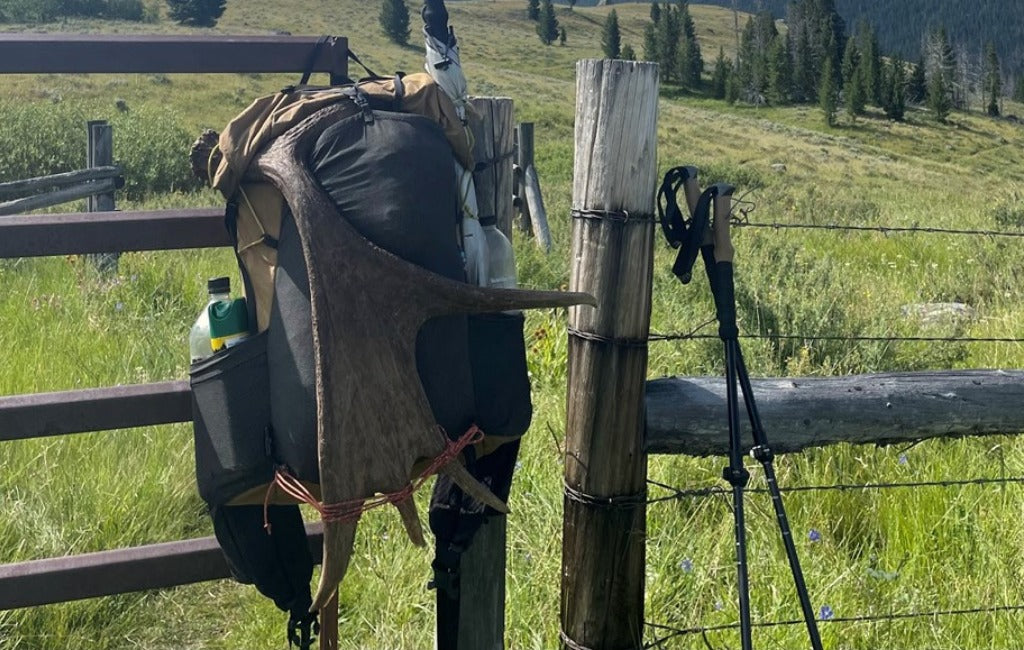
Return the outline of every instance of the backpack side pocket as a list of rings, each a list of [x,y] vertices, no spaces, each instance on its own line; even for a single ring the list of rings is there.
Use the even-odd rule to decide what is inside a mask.
[[[248,338],[226,350],[192,365],[190,372],[192,395],[195,449],[196,473],[200,496],[210,505],[222,505],[238,494],[269,481],[273,478],[274,466],[268,449],[270,414],[266,348],[266,335],[260,334]]]

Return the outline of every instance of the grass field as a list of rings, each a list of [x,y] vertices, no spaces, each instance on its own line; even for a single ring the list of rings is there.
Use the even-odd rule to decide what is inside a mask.
[[[756,206],[752,221],[1020,230],[1024,225],[1024,127],[975,114],[957,113],[944,125],[913,109],[901,125],[875,114],[829,129],[817,109],[733,106],[666,88],[660,108],[659,167],[698,164],[706,181],[729,180]],[[1024,251],[1015,239],[746,229],[736,233],[740,330],[763,334],[1024,337]],[[1012,486],[793,494],[786,499],[814,603],[844,617],[1024,603],[1024,492]],[[0,260],[0,395],[176,379],[186,376],[186,337],[207,276],[232,273],[235,259],[225,250],[126,254],[117,279],[98,277],[82,259]],[[0,563],[209,535],[210,526],[194,486],[190,427],[169,426],[1,444],[0,456]],[[152,183],[118,205],[124,209],[216,205],[212,191],[177,191],[189,141],[202,127],[219,128],[256,96],[276,90],[291,79],[266,76],[136,76],[100,75],[0,78],[0,115],[11,124],[31,124],[36,115],[54,115],[32,134],[10,128],[0,133],[0,181],[13,180],[16,169],[79,167],[81,118],[115,121],[115,156]],[[518,120],[536,123],[538,162],[555,248],[547,258],[517,237],[521,284],[556,289],[567,285],[575,60],[600,56],[600,29],[608,8],[557,10],[568,31],[568,45],[545,47],[538,40],[519,0],[449,2],[472,94],[514,97]],[[0,649],[121,648],[251,649],[284,647],[282,616],[253,589],[227,582],[0,613]],[[524,444],[509,520],[508,648],[546,650],[557,647],[566,345],[564,312],[531,312],[527,325],[536,417]],[[680,628],[736,621],[731,513],[720,498],[655,504],[649,514],[647,620]],[[425,590],[431,557],[407,544],[394,511],[367,514],[341,595],[342,649],[432,648],[433,594]],[[1024,473],[1024,445],[1007,436],[923,443],[909,449],[838,446],[777,460],[782,485],[1009,476]],[[1024,367],[1020,344],[949,344],[744,340],[747,362],[754,376],[825,375],[898,370]],[[420,69],[421,50],[388,45],[376,25],[376,4],[351,0],[231,1],[216,33],[342,34],[376,72]],[[1024,622],[1019,612],[899,620],[881,624],[824,624],[825,646],[836,649],[1019,648]],[[795,619],[799,613],[768,502],[752,495],[748,512],[754,619]],[[706,288],[679,285],[670,273],[672,252],[658,243],[652,330],[688,332],[714,314]],[[649,376],[721,374],[719,343],[699,341],[651,344]],[[666,484],[691,486],[719,485],[722,460],[656,456],[650,476]],[[707,61],[734,42],[730,11],[694,5],[693,14]],[[926,326],[902,316],[904,304],[961,301],[976,310],[969,320]],[[154,25],[72,21],[40,27],[50,31],[183,32],[165,21]],[[639,51],[648,4],[617,5],[626,41]],[[799,626],[757,630],[758,648],[806,648]],[[727,631],[708,636],[714,648],[739,647],[737,635]],[[673,639],[664,648],[705,648],[698,636]],[[1007,104],[1007,110],[1024,116],[1024,106]]]

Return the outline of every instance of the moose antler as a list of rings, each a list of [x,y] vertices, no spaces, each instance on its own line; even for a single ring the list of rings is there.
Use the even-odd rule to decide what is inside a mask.
[[[401,259],[371,243],[351,226],[313,177],[306,164],[311,148],[324,128],[346,113],[345,105],[323,109],[275,141],[256,161],[259,173],[278,187],[293,212],[308,269],[313,325],[321,495],[324,503],[342,503],[405,490],[417,462],[438,457],[445,449],[448,441],[439,431],[417,374],[414,343],[420,326],[431,317],[459,313],[480,313],[529,308],[595,304],[593,296],[577,293],[480,288],[451,280]],[[355,522],[325,521],[323,565],[313,610],[327,602],[346,572],[354,540]],[[506,507],[455,459],[440,469],[469,494],[501,511]],[[402,521],[414,542],[422,543],[422,532],[412,499],[401,503]]]

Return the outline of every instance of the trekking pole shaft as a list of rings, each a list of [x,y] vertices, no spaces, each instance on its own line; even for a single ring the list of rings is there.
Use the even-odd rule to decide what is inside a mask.
[[[740,347],[736,342],[735,347],[736,370],[750,422],[754,445],[753,452],[756,459],[761,463],[793,578],[798,597],[813,650],[822,650],[822,644],[813,609],[795,545],[774,469],[773,458],[757,408],[752,387]]]
[[[737,347],[735,339],[725,339],[727,401],[730,443],[730,463],[724,472],[724,477],[732,486],[736,552],[737,580],[741,636],[741,645],[743,650],[752,650],[752,634],[744,509],[744,491],[749,475],[743,465],[741,434],[739,426],[739,410],[737,388],[737,362],[736,353]]]

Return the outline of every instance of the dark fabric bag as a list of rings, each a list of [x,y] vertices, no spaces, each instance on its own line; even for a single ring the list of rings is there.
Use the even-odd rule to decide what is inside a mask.
[[[270,413],[265,335],[256,335],[242,341],[233,347],[192,365],[190,375],[194,429],[196,473],[199,492],[204,501],[213,506],[224,504],[238,494],[272,479],[274,468],[267,450]]]

